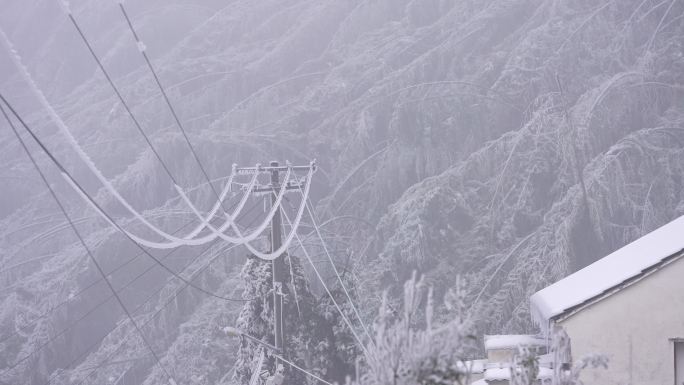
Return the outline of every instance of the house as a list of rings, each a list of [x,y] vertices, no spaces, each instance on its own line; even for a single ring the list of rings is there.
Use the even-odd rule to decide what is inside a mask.
[[[670,223],[652,232],[579,271],[534,294],[531,298],[530,306],[533,319],[542,331],[542,336],[548,336],[551,329],[562,328],[569,337],[571,356],[574,361],[587,354],[605,354],[609,360],[608,369],[597,369],[584,371],[581,380],[587,385],[620,385],[624,384],[657,385],[684,385],[684,215]]]
[[[537,384],[550,384],[555,365],[562,369],[585,356],[593,354],[603,354],[609,359],[608,368],[590,369],[583,370],[581,379],[585,385],[684,385],[684,215],[575,273],[535,293],[530,299],[531,318],[542,329],[539,335],[510,335],[484,336],[487,359],[482,361],[483,370],[481,376],[473,385],[508,385],[511,377],[513,357],[520,346],[537,355],[540,369]],[[554,362],[548,350],[552,339],[551,330],[562,330],[567,342],[561,357]]]

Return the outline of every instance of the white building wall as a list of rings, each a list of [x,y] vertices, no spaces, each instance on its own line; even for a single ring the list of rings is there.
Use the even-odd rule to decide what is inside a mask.
[[[674,344],[671,338],[684,338],[684,257],[668,265],[637,282],[559,322],[565,329],[571,339],[572,356],[575,361],[586,354],[599,353],[607,355],[609,360],[609,369],[587,370],[581,378],[586,385],[675,385],[674,372]]]

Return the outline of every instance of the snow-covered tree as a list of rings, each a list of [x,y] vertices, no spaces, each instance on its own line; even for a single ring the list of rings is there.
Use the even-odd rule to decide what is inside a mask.
[[[415,271],[413,277],[404,284],[403,311],[397,314],[389,308],[386,293],[375,326],[375,334],[373,343],[369,345],[364,373],[352,384],[357,385],[425,385],[470,384],[470,377],[466,356],[472,351],[475,340],[470,333],[471,324],[466,314],[462,312],[464,296],[459,286],[446,297],[445,305],[451,313],[450,320],[442,324],[437,324],[432,289],[427,286],[423,278],[417,280]]]
[[[285,255],[285,264],[288,268],[285,281],[283,306],[285,317],[285,357],[316,375],[341,382],[353,367],[354,358],[353,348],[339,349],[350,344],[351,338],[346,328],[340,328],[338,316],[331,313],[327,299],[317,298],[311,291],[297,257]],[[250,256],[245,264],[242,273],[245,287],[244,298],[254,299],[244,304],[235,326],[242,332],[272,344],[274,339],[274,329],[272,305],[273,298],[272,285],[272,264]],[[238,349],[234,381],[240,384],[248,384],[257,366],[262,346],[243,338]],[[313,380],[299,371],[285,367],[285,384],[297,385],[306,384]],[[275,370],[275,358],[267,348],[261,371],[272,374]]]

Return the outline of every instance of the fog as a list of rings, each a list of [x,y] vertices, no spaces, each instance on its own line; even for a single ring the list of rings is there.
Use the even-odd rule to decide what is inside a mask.
[[[284,384],[471,384],[480,377],[462,375],[460,363],[486,357],[484,335],[543,335],[531,317],[530,296],[684,214],[684,3],[676,1],[436,0],[225,1],[205,0],[69,1],[3,0],[0,6],[0,92],[4,99],[0,144],[0,384],[276,384],[278,365],[283,365]],[[274,228],[282,230],[283,256],[271,254]],[[284,320],[283,338],[276,338],[276,314]],[[431,327],[448,331],[448,343],[432,334]],[[273,266],[284,296],[274,295]],[[285,349],[276,352],[244,335]],[[384,371],[396,361],[402,375]],[[428,382],[425,372],[444,382]],[[282,314],[273,307],[282,299]]]

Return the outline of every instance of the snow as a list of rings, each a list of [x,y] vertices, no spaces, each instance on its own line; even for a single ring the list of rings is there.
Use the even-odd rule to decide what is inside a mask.
[[[485,371],[484,380],[488,381],[507,380],[511,380],[511,368],[490,368]],[[539,372],[537,376],[538,379],[548,379],[553,377],[553,370],[549,368],[539,368]]]
[[[18,53],[14,50],[13,45],[5,33],[0,30],[0,37],[12,60],[33,93],[39,100],[61,132],[79,157],[103,185],[130,213],[151,230],[167,240],[169,242],[157,242],[143,238],[121,228],[117,225],[78,187],[70,176],[62,171],[62,176],[89,205],[111,225],[124,232],[130,238],[137,243],[150,248],[165,249],[205,244],[218,238],[237,244],[244,244],[248,250],[260,258],[266,260],[273,260],[285,250],[293,238],[291,233],[277,252],[263,253],[251,246],[249,242],[257,238],[265,229],[281,204],[282,199],[287,189],[287,184],[283,183],[276,200],[265,219],[257,229],[247,236],[243,236],[233,222],[234,217],[228,218],[225,224],[218,229],[214,228],[208,222],[216,212],[231,187],[227,184],[209,216],[205,219],[189,200],[180,187],[174,184],[175,189],[192,210],[201,222],[189,235],[193,237],[207,227],[211,230],[211,234],[198,238],[185,237],[179,238],[162,230],[151,223],[124,198],[120,194],[101,172],[80,145],[67,126],[51,105],[32,77]],[[304,199],[308,198],[312,175],[315,169],[312,165],[306,178],[306,183]],[[229,226],[238,234],[237,238],[226,235],[224,232]],[[304,210],[300,207],[294,226],[298,226]],[[292,169],[288,167],[283,181],[288,181]],[[256,173],[251,184],[256,180]],[[244,200],[240,203],[244,205]]]
[[[684,215],[612,253],[604,258],[536,293],[530,298],[533,321],[546,331],[550,319],[562,313],[568,309],[580,304],[632,278],[666,258],[684,249]]]
[[[553,369],[544,367],[540,367],[539,370],[539,372],[537,376],[538,379],[552,379],[553,377]]]
[[[546,341],[545,339],[535,335],[484,335],[484,342],[485,350],[512,349],[521,346],[546,346]]]
[[[509,380],[511,377],[511,368],[488,368],[485,372],[484,378],[486,381],[503,380]]]

